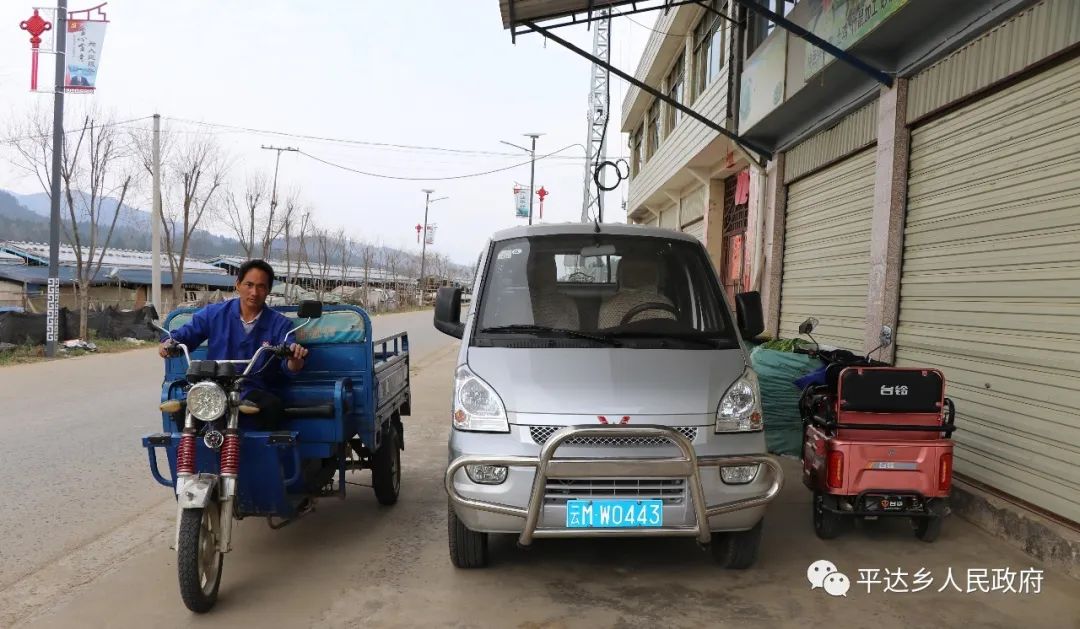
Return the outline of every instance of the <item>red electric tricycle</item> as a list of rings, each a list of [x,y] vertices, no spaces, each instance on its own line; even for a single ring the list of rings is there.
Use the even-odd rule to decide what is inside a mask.
[[[795,381],[803,392],[799,401],[803,427],[803,482],[813,493],[813,521],[816,534],[823,539],[836,538],[856,518],[904,517],[910,519],[915,536],[928,543],[936,540],[944,518],[948,513],[952,476],[955,406],[945,395],[945,379],[940,370],[920,367],[897,367],[869,358],[873,353],[892,344],[892,330],[884,326],[881,346],[863,357],[843,349],[824,349],[810,336],[818,321],[811,318],[800,325],[799,332],[813,340],[813,346],[795,350],[821,359],[823,367]]]

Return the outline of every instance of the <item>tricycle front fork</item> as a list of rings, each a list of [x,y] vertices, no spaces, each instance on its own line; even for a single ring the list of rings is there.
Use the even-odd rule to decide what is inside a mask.
[[[238,399],[231,404],[223,442],[220,449],[220,477],[209,474],[195,474],[196,428],[194,419],[190,413],[186,413],[184,426],[177,451],[176,481],[177,507],[177,522],[173,548],[178,548],[180,523],[184,509],[205,508],[208,502],[216,498],[220,502],[218,551],[225,553],[231,551],[231,537],[237,489],[237,477],[239,468],[240,442],[238,423]],[[239,397],[234,391],[230,397]]]

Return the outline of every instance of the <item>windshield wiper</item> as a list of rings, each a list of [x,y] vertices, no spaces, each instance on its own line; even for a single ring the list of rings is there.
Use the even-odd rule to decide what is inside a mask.
[[[668,340],[692,342],[702,345],[720,349],[727,348],[732,344],[723,339],[709,336],[704,333],[674,333],[639,331],[610,332],[608,336],[614,338],[644,338],[662,340]]]
[[[576,330],[528,324],[514,324],[512,325],[507,325],[483,328],[479,331],[482,333],[523,333],[527,334],[546,333],[552,333],[590,340],[601,343],[617,347],[622,344],[610,335],[596,335],[583,332]]]

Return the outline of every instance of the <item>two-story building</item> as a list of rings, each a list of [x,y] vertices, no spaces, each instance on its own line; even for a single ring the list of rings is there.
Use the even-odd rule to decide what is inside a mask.
[[[748,10],[741,2],[719,0],[712,5],[737,23],[727,22],[693,3],[670,8],[658,21],[635,75],[772,152],[763,168],[754,164],[728,139],[634,88],[623,103],[622,130],[629,135],[632,162],[627,209],[629,220],[692,232],[704,241],[729,290],[761,290],[771,336],[796,337],[798,323],[811,315],[821,321],[819,341],[864,350],[875,348],[882,324],[894,327],[896,343],[880,357],[899,364],[942,368],[958,410],[955,471],[968,484],[1072,527],[1080,520],[1080,2],[1069,0],[759,0],[851,57],[839,58]]]

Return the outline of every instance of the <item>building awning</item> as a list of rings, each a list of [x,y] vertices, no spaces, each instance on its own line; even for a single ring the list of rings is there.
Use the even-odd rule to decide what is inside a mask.
[[[526,22],[542,22],[562,18],[567,23],[585,23],[594,18],[592,14],[603,9],[616,9],[626,7],[619,12],[628,14],[691,3],[691,0],[499,0],[504,30],[516,27]]]

